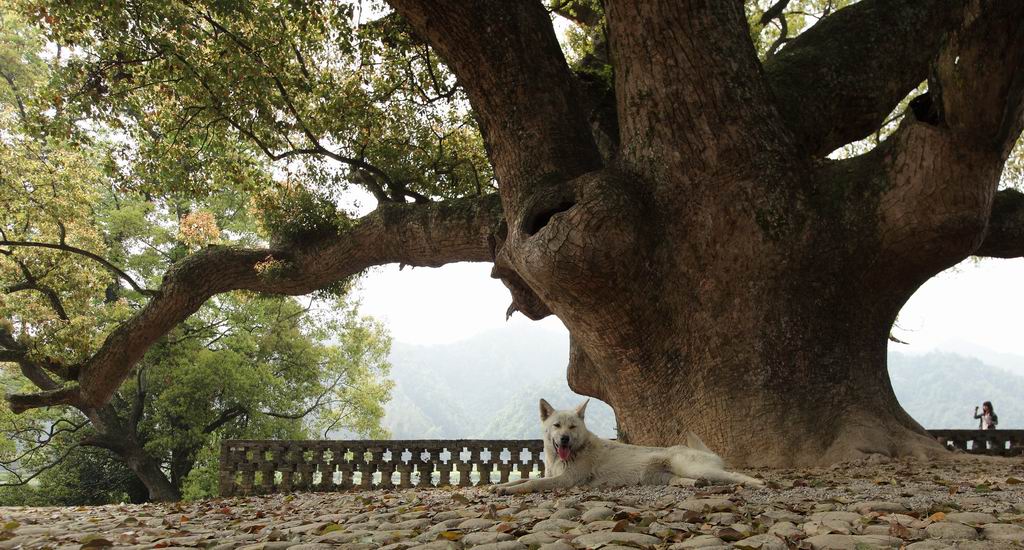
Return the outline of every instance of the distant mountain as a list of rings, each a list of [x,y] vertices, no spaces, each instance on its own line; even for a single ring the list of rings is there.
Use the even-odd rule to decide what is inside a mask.
[[[543,396],[553,406],[560,409],[576,408],[585,398],[574,393],[568,388],[564,375],[543,383],[524,388],[508,399],[503,407],[496,412],[483,432],[483,437],[496,439],[509,438],[540,438],[539,396]],[[586,409],[586,424],[589,430],[602,437],[611,438],[615,437],[616,422],[613,410],[602,401],[592,399]]]
[[[395,439],[502,438],[539,438],[538,400],[543,397],[560,409],[574,407],[585,399],[569,391],[565,378],[569,347],[565,336],[537,326],[524,326],[483,333],[458,343],[433,346],[394,345],[391,375],[396,384],[384,423]],[[1000,428],[1024,428],[1024,378],[971,357],[949,353],[914,355],[890,352],[889,367],[895,393],[906,410],[926,428],[976,428],[978,422],[972,418],[974,406],[990,399],[1000,417]],[[587,426],[603,437],[615,436],[614,412],[604,403],[593,399],[587,410]]]
[[[944,343],[942,351],[949,352],[963,356],[975,358],[990,366],[1001,368],[1019,376],[1024,376],[1024,355],[996,351],[974,343],[962,340],[952,340]]]
[[[999,429],[1024,429],[1024,378],[997,367],[990,366],[975,358],[951,353],[934,352],[924,355],[908,355],[891,352],[889,356],[889,370],[896,396],[905,409],[926,428],[970,429],[978,427],[978,421],[973,419],[974,407],[985,401],[991,401],[999,418]]]
[[[573,407],[586,399],[571,392],[564,380],[568,358],[568,343],[564,335],[536,326],[524,326],[487,332],[457,343],[434,346],[421,346],[395,343],[390,359],[392,364],[391,376],[396,384],[384,423],[395,439],[446,438],[539,438],[539,398],[546,398],[556,407]],[[588,407],[588,427],[605,437],[614,435],[614,414],[606,404],[594,399]]]

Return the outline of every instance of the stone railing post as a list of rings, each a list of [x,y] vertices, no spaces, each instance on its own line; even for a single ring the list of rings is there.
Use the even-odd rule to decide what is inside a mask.
[[[492,484],[491,478],[491,474],[493,470],[493,463],[496,457],[489,444],[487,447],[481,447],[479,453],[479,458],[478,467],[479,477],[478,486],[484,486]],[[488,457],[486,460],[483,456],[484,451],[488,453]]]
[[[220,495],[226,497],[233,496],[238,493],[235,481],[235,473],[237,470],[237,466],[234,461],[234,457],[232,447],[232,442],[226,440],[221,442],[220,448],[218,482],[218,490]]]
[[[419,478],[416,487],[422,488],[433,486],[432,477],[434,470],[434,458],[436,451],[426,445],[421,447],[417,447],[411,461],[416,464],[416,468]]]
[[[438,451],[437,464],[436,468],[439,474],[438,486],[442,487],[451,485],[450,475],[453,470],[453,464],[456,459],[456,452],[451,444],[444,444],[442,448]],[[446,450],[449,456],[446,462],[441,456]]]
[[[471,474],[473,467],[473,449],[465,446],[462,444],[458,444],[453,452],[454,455],[458,457],[456,464],[456,468],[459,473],[459,481],[458,486],[463,487],[468,487],[472,485]],[[462,459],[463,452],[467,454],[468,458]]]

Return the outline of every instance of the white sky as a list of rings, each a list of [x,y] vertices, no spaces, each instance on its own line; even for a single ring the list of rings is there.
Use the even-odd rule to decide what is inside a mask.
[[[458,341],[486,331],[516,324],[538,323],[553,331],[567,332],[559,320],[553,316],[534,323],[517,312],[506,322],[505,313],[511,301],[510,293],[499,280],[490,278],[491,264],[462,262],[438,268],[404,268],[400,272],[396,264],[376,268],[364,278],[357,295],[362,301],[361,312],[373,316],[386,323],[396,341],[417,344],[438,344]]]
[[[893,350],[921,354],[933,349],[951,349],[967,343],[1006,353],[1024,354],[1024,336],[1020,319],[1024,312],[1024,259],[1009,260],[969,260],[927,282],[911,299],[901,313],[895,335],[911,345],[892,345]],[[447,343],[467,338],[482,332],[519,323],[533,323],[517,313],[506,323],[505,312],[511,298],[502,283],[489,277],[490,264],[462,263],[438,268],[406,268],[400,272],[395,265],[378,268],[365,277],[358,295],[362,301],[362,311],[386,322],[397,342],[424,344]],[[564,328],[555,317],[539,322],[549,330],[565,332]]]
[[[1024,355],[1024,332],[1021,320],[1024,315],[1024,259],[987,259],[979,261],[970,259],[926,282],[908,302],[901,313],[894,333],[898,338],[910,342],[908,346],[895,345],[892,349],[910,352],[923,352],[933,349],[965,348],[964,344],[971,344],[999,352]]]

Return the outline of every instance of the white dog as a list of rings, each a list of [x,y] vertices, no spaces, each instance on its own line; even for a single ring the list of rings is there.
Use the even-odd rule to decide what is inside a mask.
[[[700,481],[763,486],[763,481],[738,473],[725,471],[722,459],[707,448],[696,435],[689,432],[686,445],[665,448],[635,446],[601,438],[588,431],[583,420],[588,400],[572,411],[555,411],[549,403],[541,398],[540,409],[544,438],[546,474],[544,478],[518,480],[494,486],[498,494],[525,493],[585,485],[604,487],[614,487],[640,484],[694,486]]]

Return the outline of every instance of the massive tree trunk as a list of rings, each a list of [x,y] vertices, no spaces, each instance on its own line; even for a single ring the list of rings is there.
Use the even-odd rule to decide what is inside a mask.
[[[929,456],[943,451],[896,402],[886,370],[887,336],[899,309],[925,280],[971,255],[1018,256],[1024,253],[1024,203],[1015,192],[997,192],[999,173],[1024,124],[1024,2],[993,0],[865,0],[828,16],[763,64],[754,53],[741,1],[613,0],[606,3],[616,111],[591,112],[587,89],[568,69],[548,15],[540,0],[389,0],[391,4],[444,59],[465,89],[482,128],[501,198],[463,199],[440,204],[385,206],[341,234],[279,250],[209,249],[189,257],[166,276],[159,293],[140,313],[116,330],[81,370],[79,384],[35,395],[10,397],[14,410],[57,404],[101,406],[153,342],[212,295],[234,289],[300,294],[383,262],[436,266],[455,261],[494,261],[494,274],[511,289],[514,309],[534,319],[556,314],[571,332],[570,386],[613,405],[624,434],[634,443],[665,445],[683,442],[690,429],[734,464],[794,465],[830,462],[872,454]],[[826,158],[833,149],[868,136],[924,80],[930,90],[916,99],[898,131],[868,154],[840,161]],[[272,278],[260,276],[259,264],[280,259],[285,267]]]
[[[886,371],[887,336],[898,311],[921,283],[976,251],[984,238],[1003,161],[1021,126],[1022,10],[1018,3],[870,2],[842,11],[787,47],[772,66],[761,67],[750,42],[741,2],[609,2],[607,7],[620,141],[616,154],[595,167],[594,145],[579,128],[586,118],[575,102],[540,101],[524,114],[520,95],[571,98],[576,94],[540,6],[451,0],[429,3],[395,0],[391,3],[442,53],[465,84],[490,145],[508,223],[494,271],[512,289],[515,308],[536,319],[554,312],[573,336],[568,379],[573,390],[605,400],[616,410],[621,430],[632,443],[677,445],[691,429],[735,464],[785,465],[831,462],[872,454],[929,456],[942,450],[898,404]],[[874,130],[901,99],[926,78],[932,66],[931,91],[918,118],[909,116],[896,135],[870,154],[837,163],[821,156]],[[895,62],[881,49],[907,47],[913,40],[915,51]],[[500,89],[477,75],[482,71],[504,83]],[[981,51],[995,46],[997,60],[984,60]],[[969,104],[968,94],[986,98],[984,106]],[[487,43],[472,37],[486,28]],[[846,39],[869,47],[845,48]]]

